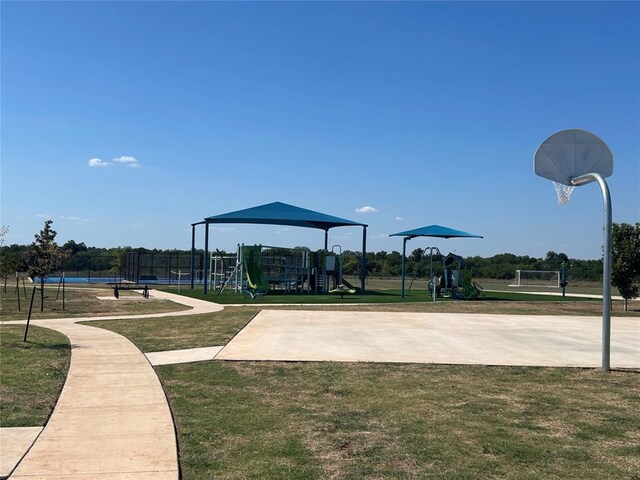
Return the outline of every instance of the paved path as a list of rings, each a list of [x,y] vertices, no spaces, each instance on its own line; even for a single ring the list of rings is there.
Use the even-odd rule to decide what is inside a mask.
[[[187,363],[213,360],[223,347],[221,346],[215,346],[211,347],[206,347],[176,350],[155,352],[145,353],[146,357],[153,366],[183,363]]]
[[[154,314],[46,320],[32,321],[33,324],[59,331],[68,337],[72,346],[71,362],[65,385],[51,417],[33,446],[12,474],[11,479],[92,480],[111,479],[130,480],[177,480],[179,476],[176,439],[172,417],[163,389],[152,367],[145,356],[127,339],[113,332],[75,323],[82,321],[109,319],[128,319],[191,315],[222,310],[220,305],[161,292],[154,292],[155,298],[164,298],[193,307],[192,310]]]
[[[0,429],[0,479],[6,479],[18,463],[35,441],[38,436],[44,427],[4,427]]]
[[[553,366],[596,367],[601,366],[601,317],[426,313],[263,310],[216,356],[216,360],[333,361],[405,362],[459,364]],[[640,368],[640,319],[631,317],[614,317],[612,323],[611,364],[613,368]]]

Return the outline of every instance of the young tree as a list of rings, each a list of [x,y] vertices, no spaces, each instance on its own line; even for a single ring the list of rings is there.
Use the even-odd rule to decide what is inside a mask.
[[[3,281],[3,290],[5,294],[7,290],[7,283],[8,277],[11,272],[11,266],[4,249],[4,238],[9,229],[9,226],[2,226],[0,229],[0,276]]]
[[[41,312],[44,308],[44,283],[47,277],[58,269],[67,254],[56,244],[55,239],[57,232],[51,228],[52,220],[46,220],[43,229],[35,236],[35,240],[31,245],[28,254],[27,262],[28,268],[28,274],[31,279],[35,281],[36,277],[40,279],[41,296]]]
[[[624,300],[624,310],[627,311],[628,305],[628,300],[638,297],[640,289],[636,283],[640,280],[640,222],[634,225],[623,223],[613,223],[612,228],[612,284],[618,288]]]

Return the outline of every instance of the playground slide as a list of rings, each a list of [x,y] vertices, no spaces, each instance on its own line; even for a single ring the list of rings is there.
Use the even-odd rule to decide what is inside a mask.
[[[356,293],[359,289],[343,278],[342,281],[342,286],[345,287],[347,287],[343,289],[348,293]],[[335,290],[340,290],[339,288]]]
[[[244,257],[245,259],[244,266],[247,279],[247,283],[249,288],[247,292],[253,297],[266,293],[269,289],[269,285],[265,278],[261,264],[252,258],[254,256],[247,252]]]
[[[342,284],[350,290],[353,290],[354,292],[354,293],[361,289],[355,286],[348,282],[343,278],[342,280]]]

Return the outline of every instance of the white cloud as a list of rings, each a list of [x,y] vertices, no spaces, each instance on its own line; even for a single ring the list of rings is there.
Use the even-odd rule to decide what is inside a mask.
[[[404,217],[398,216],[396,216],[395,219],[396,221],[400,221],[404,220]]]
[[[108,166],[112,164],[109,162],[103,161],[102,159],[95,157],[97,158],[91,158],[88,162],[89,167],[106,167]]]
[[[140,165],[138,161],[135,157],[131,156],[121,156],[113,159],[113,162],[118,163],[120,163],[126,165],[127,167],[136,168],[140,167]]]
[[[374,207],[370,206],[364,206],[362,207],[357,208],[354,210],[358,213],[373,213],[378,212],[378,209]]]

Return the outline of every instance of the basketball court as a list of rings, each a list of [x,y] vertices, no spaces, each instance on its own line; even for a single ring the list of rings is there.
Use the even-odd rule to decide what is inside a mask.
[[[512,315],[423,313],[263,310],[216,356],[216,360],[385,362],[570,367],[599,367],[601,363],[601,337],[602,319],[597,317]],[[611,341],[611,368],[640,368],[640,322],[638,318],[614,318],[612,322]]]

